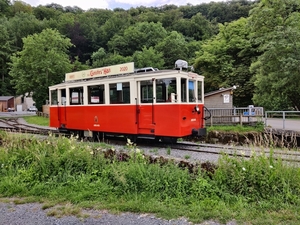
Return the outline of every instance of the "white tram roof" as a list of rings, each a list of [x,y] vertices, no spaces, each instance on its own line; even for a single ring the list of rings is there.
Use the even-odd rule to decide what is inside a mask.
[[[84,76],[79,79],[79,74],[83,75],[81,74],[94,73],[91,71],[103,71],[103,68],[94,69],[75,72],[66,74],[66,78],[71,75],[75,75],[71,77],[77,77],[77,79],[66,79],[65,82],[55,85],[49,87],[49,89],[59,89],[64,88],[67,86],[76,86],[89,83],[93,83],[106,82],[114,80],[114,82],[119,82],[134,79],[144,78],[149,77],[153,78],[154,77],[173,77],[179,74],[183,76],[188,76],[194,78],[203,79],[205,77],[193,72],[189,72],[181,70],[159,70],[155,69],[151,70],[145,70],[145,72],[141,72],[137,73],[133,68],[133,63],[121,64],[111,67],[110,71],[116,70],[116,73],[107,74],[102,74],[99,72],[100,76]],[[127,66],[129,72],[125,73],[119,73],[120,68],[124,68]],[[107,69],[108,67],[104,67]]]

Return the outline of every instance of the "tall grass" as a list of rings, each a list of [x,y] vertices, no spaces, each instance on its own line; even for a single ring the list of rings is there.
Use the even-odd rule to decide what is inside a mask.
[[[114,210],[140,212],[151,212],[167,218],[173,218],[184,216],[195,222],[200,222],[207,219],[214,219],[224,222],[234,218],[239,221],[256,221],[258,216],[264,221],[278,222],[283,215],[289,214],[291,223],[297,224],[299,218],[300,174],[299,168],[286,165],[282,161],[263,155],[255,155],[249,160],[233,157],[224,156],[220,160],[217,168],[213,174],[207,174],[204,170],[192,174],[187,170],[178,167],[173,163],[150,163],[135,146],[123,148],[131,158],[124,160],[114,155],[107,158],[103,153],[104,149],[100,146],[93,147],[89,144],[77,142],[75,138],[54,138],[50,137],[46,140],[16,138],[4,133],[0,133],[0,196],[5,197],[19,196],[40,199],[50,199],[57,202],[69,202],[87,207],[102,208],[108,208]],[[262,210],[270,215],[261,214]]]

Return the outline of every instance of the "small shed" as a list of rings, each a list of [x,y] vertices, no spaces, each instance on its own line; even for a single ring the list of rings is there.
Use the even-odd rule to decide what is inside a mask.
[[[213,108],[223,108],[221,109],[233,108],[233,91],[235,88],[233,87],[229,87],[231,88],[221,88],[218,90],[206,93],[205,94],[204,96],[205,100],[205,105],[208,109]]]
[[[14,96],[0,96],[0,112],[4,112],[7,111],[8,108],[14,108],[15,106],[15,100]]]

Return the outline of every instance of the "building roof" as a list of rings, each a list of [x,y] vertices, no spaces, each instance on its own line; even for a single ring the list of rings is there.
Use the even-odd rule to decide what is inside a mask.
[[[0,101],[7,101],[11,99],[12,98],[14,98],[14,96],[0,96]]]
[[[218,90],[206,93],[203,95],[206,97],[213,95],[218,94],[225,92],[230,91],[235,88],[231,87],[229,88],[221,88]]]

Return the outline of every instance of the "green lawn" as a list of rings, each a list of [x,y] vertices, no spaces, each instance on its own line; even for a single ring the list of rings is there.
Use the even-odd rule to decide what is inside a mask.
[[[49,126],[49,118],[38,116],[25,116],[23,117],[26,122],[30,124],[34,124],[44,126]]]

